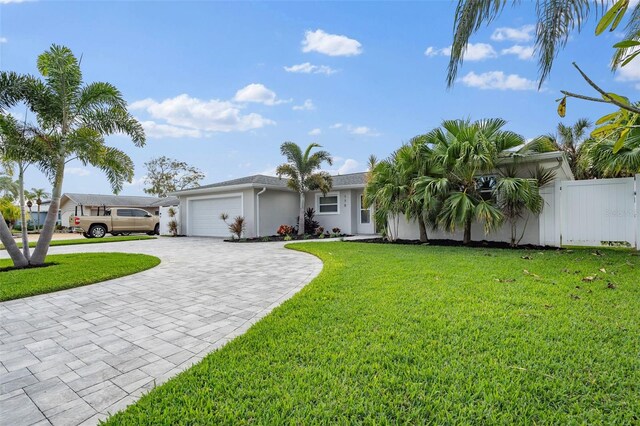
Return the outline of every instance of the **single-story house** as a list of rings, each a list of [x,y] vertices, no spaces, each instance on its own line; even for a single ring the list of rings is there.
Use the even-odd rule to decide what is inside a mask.
[[[228,237],[230,233],[227,224],[220,219],[221,212],[228,214],[230,221],[237,216],[244,216],[246,225],[245,236],[250,237],[274,235],[280,225],[296,225],[299,212],[299,194],[287,187],[287,179],[263,175],[254,175],[176,192],[172,194],[180,200],[180,233],[190,236]],[[329,232],[335,227],[348,234],[375,234],[374,216],[371,208],[364,209],[361,204],[365,185],[365,173],[355,173],[333,176],[332,191],[324,195],[318,191],[311,191],[305,194],[305,209],[311,207],[316,211],[315,219]]]
[[[561,181],[573,181],[574,177],[564,152],[557,151],[548,153],[534,154],[521,157],[509,157],[501,160],[500,165],[504,166],[515,165],[517,176],[522,177],[531,177],[538,166],[555,172],[554,180],[540,189],[540,193],[544,200],[543,212],[539,215],[527,213],[517,221],[518,238],[524,229],[524,233],[520,243],[539,245],[549,244],[545,234],[551,233],[548,228],[552,226],[553,218],[556,214],[554,203],[556,188]],[[482,223],[474,222],[472,226],[472,240],[479,241],[484,240],[488,241],[509,242],[511,237],[511,229],[509,223],[505,222],[501,227],[494,232],[485,235]],[[419,227],[416,221],[407,221],[405,217],[401,216],[398,222],[398,238],[415,240],[419,238]],[[428,229],[428,237],[434,239],[444,239],[463,240],[463,229],[461,228],[452,233],[441,230],[435,231]],[[491,191],[491,182],[495,182],[498,171],[483,176],[483,181],[489,183],[486,191]]]
[[[159,210],[161,206],[172,205],[178,205],[178,200],[174,197],[161,198],[148,196],[133,196],[90,194],[68,193],[64,193],[61,198],[59,212],[58,216],[61,224],[67,227],[70,215],[78,215],[85,216],[92,215],[103,214],[104,208],[119,207],[124,207],[139,208],[155,215],[159,215]]]

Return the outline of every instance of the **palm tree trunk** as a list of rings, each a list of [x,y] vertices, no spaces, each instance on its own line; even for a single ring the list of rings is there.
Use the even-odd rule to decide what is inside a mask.
[[[304,192],[300,192],[300,204],[299,208],[298,229],[298,235],[303,235],[305,230],[304,228],[305,220],[304,214],[305,212],[305,196]]]
[[[0,240],[4,246],[13,262],[15,268],[24,268],[29,265],[29,261],[25,257],[18,247],[8,226],[4,219],[2,213],[0,213]]]
[[[471,219],[468,219],[465,223],[463,242],[464,246],[465,245],[469,244],[471,241],[471,223],[472,225]]]
[[[31,265],[42,265],[44,263],[53,234],[57,220],[57,215],[59,207],[62,189],[62,185],[64,176],[64,166],[65,168],[64,158],[61,158],[58,163],[56,170],[56,175],[52,192],[51,202],[37,244],[30,261]]]
[[[21,162],[18,167],[19,167],[18,185],[19,185],[19,197],[21,216],[21,231],[23,247],[23,254],[26,260],[28,261],[30,257],[29,245],[28,236],[28,224],[26,218],[25,204],[24,197],[24,168]]]
[[[424,218],[420,216],[418,219],[418,222],[420,234],[420,240],[423,244],[424,243],[428,242],[428,237],[425,223]]]
[[[40,213],[41,201],[38,197],[38,201],[40,201],[36,204],[38,205],[37,212],[38,213],[37,220],[38,232],[40,232]]]

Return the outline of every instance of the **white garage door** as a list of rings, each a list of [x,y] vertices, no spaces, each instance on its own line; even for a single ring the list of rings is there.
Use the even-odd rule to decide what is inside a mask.
[[[196,236],[230,237],[230,233],[227,226],[220,218],[221,213],[227,213],[230,218],[226,221],[231,223],[236,216],[242,215],[242,203],[241,196],[231,196],[225,197],[204,199],[190,200],[188,205],[189,215],[189,235]]]

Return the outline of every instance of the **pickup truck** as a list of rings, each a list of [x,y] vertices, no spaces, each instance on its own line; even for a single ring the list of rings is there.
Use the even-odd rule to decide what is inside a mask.
[[[69,226],[73,228],[80,228],[86,238],[103,238],[108,232],[114,236],[133,233],[146,233],[150,235],[155,235],[159,234],[159,217],[151,214],[145,210],[133,208],[113,208],[109,209],[105,209],[103,215],[77,216],[71,215],[69,221]]]

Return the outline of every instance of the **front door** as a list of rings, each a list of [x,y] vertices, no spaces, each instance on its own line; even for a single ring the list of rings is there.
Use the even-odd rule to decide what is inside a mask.
[[[358,208],[357,215],[358,213],[357,230],[357,234],[375,234],[373,211],[372,207],[366,208],[363,207],[363,194],[360,194],[358,198]]]

